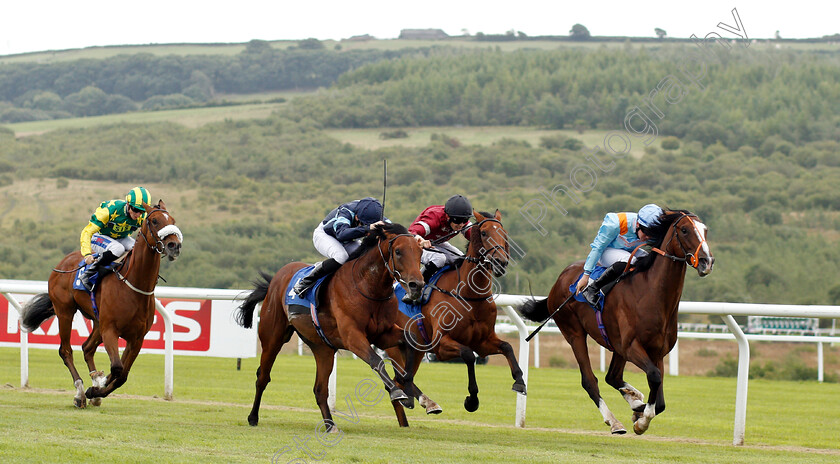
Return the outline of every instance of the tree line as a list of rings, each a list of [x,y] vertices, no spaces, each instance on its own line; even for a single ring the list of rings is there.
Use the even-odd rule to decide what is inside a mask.
[[[244,51],[234,56],[207,55],[157,56],[150,54],[121,55],[106,59],[89,59],[45,64],[33,63],[7,64],[0,66],[0,122],[15,122],[119,113],[130,111],[185,107],[212,100],[216,94],[245,94],[295,89],[311,89],[331,85],[342,73],[375,61],[426,52],[422,50],[407,49],[395,51],[375,50],[336,51],[304,45],[286,50],[274,49],[266,42],[256,40],[249,43]]]

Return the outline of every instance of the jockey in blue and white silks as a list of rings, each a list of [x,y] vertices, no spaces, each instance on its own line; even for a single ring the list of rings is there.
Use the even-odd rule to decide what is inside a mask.
[[[360,246],[359,239],[363,238],[376,224],[381,224],[389,220],[383,217],[383,207],[379,201],[371,197],[345,203],[329,212],[313,232],[313,243],[317,251],[328,259],[317,263],[311,272],[297,283],[293,289],[297,294],[301,296],[320,278],[338,270],[348,259],[350,254]]]
[[[638,213],[630,212],[608,213],[605,217],[594,240],[590,245],[591,250],[584,264],[584,273],[577,285],[577,293],[583,291],[582,295],[593,305],[597,304],[599,290],[607,283],[611,282],[621,275],[628,261],[632,263],[639,256],[643,256],[643,251],[639,250],[636,256],[631,256],[631,252],[648,240],[646,229],[658,223],[663,211],[660,207],[654,204],[648,204],[641,208]],[[597,265],[607,268],[603,275],[596,280],[590,281],[589,276]]]

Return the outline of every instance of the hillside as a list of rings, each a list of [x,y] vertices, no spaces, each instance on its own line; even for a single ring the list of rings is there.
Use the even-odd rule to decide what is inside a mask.
[[[389,160],[388,217],[406,224],[429,204],[440,204],[453,193],[466,194],[480,210],[501,209],[506,229],[525,252],[500,282],[504,292],[545,294],[563,267],[584,257],[602,217],[607,211],[635,209],[648,201],[696,212],[710,228],[709,241],[717,259],[715,272],[707,278],[687,277],[685,298],[694,300],[840,304],[840,288],[835,277],[840,269],[840,171],[839,62],[837,54],[783,51],[767,63],[742,50],[709,64],[706,93],[688,92],[676,103],[669,102],[656,134],[626,134],[622,118],[680,64],[680,48],[655,53],[635,48],[503,52],[455,50],[400,54],[344,72],[329,90],[298,96],[269,109],[239,118],[222,111],[202,119],[208,108],[163,112],[139,112],[121,122],[116,115],[68,120],[68,128],[53,125],[20,138],[6,128],[0,136],[0,277],[43,280],[62,255],[78,247],[78,235],[98,201],[119,197],[132,185],[141,184],[166,201],[186,235],[182,258],[161,270],[169,285],[245,288],[260,270],[274,271],[290,260],[317,260],[310,233],[325,213],[340,203],[364,196],[382,196],[381,160]],[[562,184],[574,191],[575,197],[557,197],[567,213],[549,208],[541,220],[534,221],[541,194]],[[603,151],[605,134],[624,134],[630,155]],[[405,131],[405,138],[381,138],[396,127]]]

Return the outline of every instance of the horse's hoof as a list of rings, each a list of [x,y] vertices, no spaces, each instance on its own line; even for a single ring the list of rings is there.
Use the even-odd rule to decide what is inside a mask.
[[[91,398],[90,401],[90,405],[93,406],[97,407],[101,406],[102,398],[97,397],[95,398]]]
[[[390,400],[393,401],[401,401],[407,399],[408,397],[403,391],[403,390],[399,388],[395,388],[390,394]]]
[[[254,416],[250,415],[248,417],[248,422],[250,426],[257,426],[259,421],[259,420],[258,416]]]
[[[616,435],[623,435],[627,432],[624,426],[620,423],[616,423],[611,426],[611,434]]]
[[[86,400],[84,397],[80,398],[75,398],[74,396],[74,406],[79,409],[85,409],[86,407]]]
[[[427,415],[436,414],[440,414],[442,413],[442,409],[439,405],[435,404],[434,406],[427,407],[426,410]]]
[[[477,396],[466,396],[464,403],[464,408],[469,412],[474,412],[478,409],[479,405],[479,400]]]
[[[92,399],[95,395],[94,394],[94,388],[96,387],[90,387],[86,390],[85,395],[88,399]]]
[[[524,396],[528,395],[527,394],[527,391],[526,386],[523,382],[515,382],[512,387],[512,390]]]
[[[643,429],[637,424],[639,423],[635,423],[633,428],[636,435],[641,435],[645,433],[647,429]]]
[[[410,397],[399,401],[401,402],[399,403],[404,407],[408,409],[413,409],[414,407],[414,399]]]

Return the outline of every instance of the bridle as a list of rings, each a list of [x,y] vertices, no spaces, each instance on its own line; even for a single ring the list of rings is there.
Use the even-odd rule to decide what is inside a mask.
[[[489,263],[492,268],[492,263],[488,255],[498,248],[506,257],[508,253],[504,246],[497,244],[489,248],[485,248],[483,241],[481,239],[482,246],[478,251],[479,258],[466,256],[463,260],[473,263],[486,270],[485,266]],[[476,230],[480,232],[480,226],[487,222],[495,222],[502,226],[500,221],[496,219],[487,218],[475,224],[470,226],[470,228],[476,228]],[[506,239],[504,243],[508,243]]]
[[[147,225],[149,230],[153,232],[153,236],[155,237],[155,244],[153,245],[147,240],[145,232],[140,234],[143,237],[144,241],[149,248],[161,255],[164,253],[165,245],[162,238],[158,236],[161,229],[153,230],[151,222],[149,221],[152,215],[157,212],[161,212],[166,213],[166,210],[158,207],[154,207],[152,211],[147,215],[145,222]]]
[[[653,251],[676,262],[682,262],[687,264],[696,269],[699,264],[699,260],[698,255],[702,247],[706,242],[705,238],[698,228],[693,218],[698,216],[683,213],[671,226],[675,231],[663,248],[667,248],[671,241],[676,235],[678,245],[683,253],[683,257],[679,257],[667,253],[655,247],[652,248]],[[679,233],[676,228],[683,218],[688,218],[701,240],[694,252],[690,252],[685,246],[679,237]]]
[[[386,269],[394,281],[408,286],[407,280],[403,279],[400,273],[396,268],[394,254],[394,242],[401,237],[407,237],[414,240],[414,235],[410,234],[399,234],[392,237],[388,241],[388,257],[386,257],[382,250],[381,241],[376,245]],[[387,301],[393,297],[393,291],[388,297],[380,298],[376,298],[366,295],[358,286],[357,279],[353,279],[354,286],[359,293],[366,298],[373,301]],[[355,269],[359,260],[355,259],[353,266],[353,274],[355,274]],[[394,264],[389,265],[389,261]]]
[[[166,214],[167,210],[156,206],[148,214],[143,224],[148,227],[149,231],[152,232],[155,239],[155,244],[153,245],[150,243],[142,229],[140,235],[143,239],[145,243],[150,249],[163,256],[165,249],[165,245],[162,240],[172,234],[168,234],[164,237],[160,237],[160,233],[163,228],[153,229],[150,219],[153,214],[159,212]],[[154,291],[154,288],[149,292],[141,290],[137,288],[127,280],[127,277],[123,276],[116,268],[114,271],[118,278],[120,280],[126,284],[129,288],[138,293],[148,296],[153,295]],[[130,263],[131,261],[126,258],[126,262]],[[126,269],[126,276],[130,269]],[[133,254],[133,249],[131,251]]]

